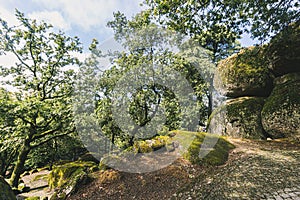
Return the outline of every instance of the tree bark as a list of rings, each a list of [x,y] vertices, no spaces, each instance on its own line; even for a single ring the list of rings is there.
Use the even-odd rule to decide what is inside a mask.
[[[21,150],[18,156],[16,165],[15,166],[10,179],[10,184],[13,188],[17,188],[18,186],[19,181],[21,173],[22,173],[24,168],[25,162],[30,151],[30,143],[29,141],[25,141],[25,142],[22,149]]]
[[[213,108],[213,92],[212,87],[209,88],[208,101],[208,118],[209,118],[212,112]]]

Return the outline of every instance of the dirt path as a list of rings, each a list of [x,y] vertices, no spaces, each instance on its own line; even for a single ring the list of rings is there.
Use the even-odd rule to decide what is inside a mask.
[[[226,165],[221,166],[216,169],[215,170],[197,178],[194,182],[180,192],[173,195],[172,199],[212,199],[214,200],[223,199],[291,199],[300,200],[300,175],[299,171],[300,167],[300,146],[286,141],[259,141],[231,139],[229,140],[237,147],[231,153],[229,160]]]

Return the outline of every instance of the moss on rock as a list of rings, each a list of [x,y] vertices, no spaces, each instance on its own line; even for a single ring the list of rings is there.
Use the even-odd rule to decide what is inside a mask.
[[[281,32],[277,35],[271,39],[267,53],[268,58],[270,62],[269,68],[271,69],[275,76],[281,76],[290,73],[296,72],[300,72],[300,20],[291,24]]]
[[[40,200],[40,197],[36,196],[37,197],[28,197],[24,200]]]
[[[198,132],[185,132],[189,134],[194,134],[194,139],[189,147],[187,152],[183,154],[185,158],[190,161],[194,164],[209,165],[219,165],[223,164],[227,161],[229,153],[230,150],[234,148],[234,146],[230,143],[223,137],[217,137],[217,135],[213,134]],[[202,146],[205,138],[211,141],[215,141],[216,142],[212,142],[211,147],[210,145],[206,146]]]
[[[167,145],[170,138],[169,136],[157,136],[150,140],[148,140],[136,141],[134,145],[134,151],[138,153],[150,153],[150,152],[158,150],[166,146]]]
[[[250,47],[243,50],[237,54],[235,54],[221,61],[218,65],[214,78],[214,86],[222,95],[230,97],[253,96],[268,96],[272,88],[272,78],[270,73],[267,67],[266,60],[264,53],[264,49],[261,47]]]
[[[241,97],[235,99],[229,100],[215,110],[211,115],[209,119],[208,125],[208,131],[212,133],[224,135],[233,137],[237,138],[260,139],[265,139],[266,135],[261,123],[261,111],[263,107],[264,103],[264,97]]]
[[[1,175],[0,177],[0,199],[3,200],[16,200],[16,198],[10,186],[9,185]]]
[[[76,161],[78,162],[73,162],[67,163],[62,165],[54,166],[52,171],[51,172],[48,177],[48,183],[50,188],[52,189],[56,189],[60,191],[58,195],[65,193],[67,195],[77,190],[80,183],[81,183],[85,182],[88,178],[88,173],[94,170],[93,169],[97,164],[93,162],[86,162]]]
[[[275,87],[271,95],[267,99],[262,111],[262,123],[264,128],[268,134],[275,138],[293,137],[300,138],[300,77],[300,73],[292,73],[274,79]]]

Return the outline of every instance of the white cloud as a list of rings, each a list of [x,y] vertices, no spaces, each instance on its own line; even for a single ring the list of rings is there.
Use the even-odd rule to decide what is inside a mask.
[[[1,55],[0,58],[0,66],[7,67],[9,67],[14,66],[17,61],[17,59],[13,53],[7,52],[6,55]]]
[[[75,0],[71,1],[67,0],[55,0],[57,1],[49,0],[32,0],[32,1],[49,9],[55,10],[59,10],[70,24],[78,26],[86,31],[90,31],[93,28],[99,26],[105,26],[108,20],[111,20],[113,16],[112,13],[119,10],[130,16],[132,13],[141,9],[139,6],[139,0],[88,0],[83,1],[81,0]]]
[[[57,28],[65,31],[70,30],[71,26],[70,27],[70,23],[66,22],[62,15],[57,11],[41,11],[39,12],[33,12],[29,14],[28,15],[29,18],[38,20],[39,21],[44,21],[51,24],[55,27]]]
[[[1,6],[0,7],[0,18],[1,18],[8,22],[9,25],[17,25],[18,23],[18,22],[14,14],[14,10],[12,11],[9,10]]]

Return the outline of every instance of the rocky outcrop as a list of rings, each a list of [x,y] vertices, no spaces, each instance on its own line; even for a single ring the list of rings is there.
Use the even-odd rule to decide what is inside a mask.
[[[300,138],[300,73],[291,73],[277,78],[273,81],[275,86],[271,95],[267,99],[262,111],[262,123],[265,130],[274,138],[291,137],[295,137]]]
[[[3,200],[16,200],[16,197],[13,192],[9,185],[1,175],[0,177],[0,199]]]
[[[230,97],[253,96],[267,96],[270,94],[272,87],[272,79],[266,64],[266,60],[264,56],[263,48],[259,47],[250,47],[221,61],[218,65],[214,78],[214,86],[222,95]]]
[[[210,132],[237,137],[257,139],[263,139],[267,137],[276,138],[292,138],[300,139],[300,38],[300,21],[289,25],[273,38],[269,44],[262,47],[251,47],[244,50],[221,61],[218,65],[214,79],[214,86],[217,91],[231,100],[226,101],[223,105],[215,110],[210,117],[208,129]]]
[[[269,59],[270,64],[269,67],[275,76],[281,76],[285,74],[296,72],[300,72],[300,21],[293,23],[273,38],[270,42],[269,47],[267,52],[267,56]]]
[[[89,178],[88,173],[94,171],[95,166],[97,168],[97,164],[93,162],[89,162],[77,161],[78,162],[73,162],[67,163],[62,165],[54,166],[52,171],[51,172],[48,177],[48,183],[50,188],[55,190],[56,188],[57,192],[55,192],[51,198],[51,200],[58,200],[65,199],[71,194],[78,190],[80,184],[84,184],[88,182]]]
[[[261,123],[261,111],[263,107],[264,103],[264,98],[260,97],[241,97],[235,99],[229,100],[215,110],[210,117],[208,131],[211,133],[221,134],[237,138],[262,139],[266,138],[266,136]]]

